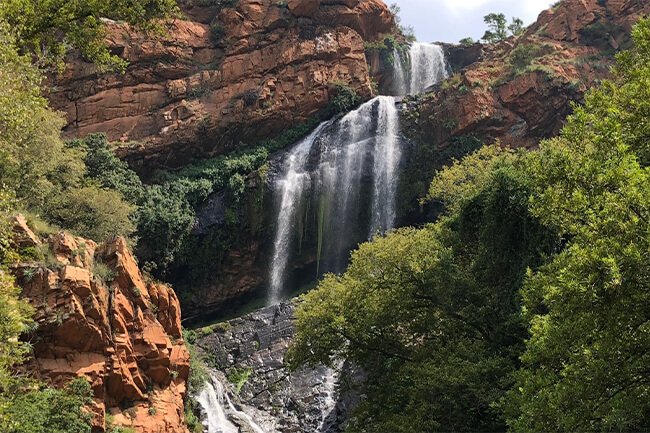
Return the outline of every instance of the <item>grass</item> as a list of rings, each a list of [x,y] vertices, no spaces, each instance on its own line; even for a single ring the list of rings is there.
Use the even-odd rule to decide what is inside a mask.
[[[249,379],[252,372],[252,368],[248,367],[249,368],[244,368],[239,370],[234,368],[232,373],[228,377],[229,381],[235,384],[237,394],[239,394],[241,390],[244,385]]]

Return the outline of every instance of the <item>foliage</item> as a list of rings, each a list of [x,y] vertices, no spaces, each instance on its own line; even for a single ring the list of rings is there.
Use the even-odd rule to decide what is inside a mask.
[[[507,38],[506,19],[505,15],[501,13],[490,13],[484,17],[484,21],[488,26],[488,30],[484,34],[482,38],[485,42],[490,43],[497,43],[503,41]]]
[[[482,38],[486,43],[497,43],[506,40],[508,36],[508,32],[515,36],[523,34],[524,30],[523,21],[513,16],[511,24],[507,26],[506,16],[502,13],[490,13],[484,17],[484,22],[488,25],[488,29]]]
[[[339,357],[350,360],[366,371],[368,379],[360,392],[367,396],[355,413],[353,424],[357,431],[389,432],[400,431],[501,431],[505,426],[493,404],[501,398],[511,382],[510,376],[517,367],[525,333],[520,314],[518,291],[528,267],[540,265],[544,252],[553,252],[557,237],[536,222],[527,210],[529,193],[521,174],[503,159],[501,164],[494,164],[487,176],[465,180],[463,195],[468,198],[447,218],[425,229],[402,229],[363,245],[352,254],[351,265],[343,276],[328,275],[316,290],[304,295],[296,313],[297,336],[289,352],[290,366],[331,364]]]
[[[63,61],[67,52],[71,48],[79,49],[86,58],[104,69],[113,69],[124,70],[126,63],[123,59],[111,53],[104,39],[106,35],[106,18],[127,22],[137,29],[147,32],[161,32],[164,28],[159,20],[169,19],[177,10],[174,0],[134,0],[130,1],[112,0],[101,1],[93,0],[68,1],[62,0],[1,0],[0,5],[0,21],[8,23],[16,37],[16,44],[22,53],[33,53],[42,66],[53,65],[60,69],[64,68]]]
[[[236,392],[239,393],[241,389],[249,379],[252,372],[252,368],[248,367],[250,368],[246,368],[238,369],[234,368],[228,378],[230,382],[236,385]]]
[[[414,33],[414,30],[412,26],[405,26],[401,24],[401,16],[400,18],[401,9],[399,5],[394,3],[389,6],[389,9],[392,14],[394,18],[395,26],[395,31],[400,34],[404,36],[408,40],[412,41],[416,40]]]
[[[650,407],[645,396],[650,392],[646,371],[650,346],[647,329],[650,261],[646,253],[650,245],[649,174],[644,157],[645,127],[630,122],[631,118],[644,119],[643,97],[650,72],[646,58],[650,44],[650,23],[642,20],[634,30],[636,49],[619,57],[619,83],[608,82],[588,96],[584,108],[578,108],[563,131],[561,138],[545,143],[540,152],[531,157],[531,174],[536,189],[531,209],[547,224],[555,226],[569,241],[567,249],[530,278],[524,288],[525,311],[531,333],[522,361],[524,365],[504,405],[509,423],[516,431],[643,431],[650,427]],[[622,107],[621,102],[636,99],[642,106]]]
[[[97,182],[103,188],[114,190],[118,192],[129,202],[133,204],[137,204],[142,200],[144,193],[144,188],[139,176],[129,168],[127,163],[116,157],[109,144],[107,136],[104,133],[88,134],[83,140],[78,139],[70,141],[65,145],[69,148],[79,149],[84,152],[83,160],[87,171],[86,176]]]
[[[476,42],[474,39],[470,37],[467,37],[460,40],[459,43],[465,45],[470,45],[476,43]]]
[[[515,73],[518,74],[524,71],[532,62],[536,58],[537,58],[541,48],[540,46],[533,44],[523,44],[517,46],[512,52],[509,59],[509,63]]]
[[[326,109],[327,116],[330,117],[340,113],[348,112],[358,105],[361,99],[354,89],[341,83],[334,83],[336,88],[336,94],[330,101]]]
[[[49,200],[44,207],[44,213],[53,223],[71,230],[81,236],[103,242],[113,235],[130,235],[136,229],[130,219],[130,215],[134,209],[131,205],[123,202],[122,197],[118,192],[94,187],[85,187],[65,191]]]
[[[82,407],[92,403],[92,391],[90,383],[84,378],[77,378],[68,383],[64,389],[60,390],[45,387],[22,392],[17,391],[0,399],[0,430],[9,433],[36,433],[47,432],[70,433],[90,433],[92,415],[84,411]]]
[[[100,165],[100,161],[108,161],[107,149],[101,149],[91,143],[87,146],[77,145],[65,146],[59,136],[62,120],[59,115],[49,109],[46,102],[40,95],[39,84],[42,76],[30,63],[30,57],[18,55],[14,47],[15,39],[11,37],[4,26],[0,25],[0,52],[0,134],[0,182],[14,192],[21,207],[40,213],[49,223],[54,223],[65,229],[75,230],[80,234],[102,241],[104,236],[111,232],[127,235],[134,231],[129,216],[132,210],[123,200],[121,194],[102,190],[93,180],[93,175],[105,187],[111,188],[116,186],[116,176],[124,172],[125,168],[118,172],[116,163],[122,164],[111,154],[113,166]]]
[[[496,167],[505,164],[512,164],[514,158],[512,152],[497,145],[483,147],[470,155],[466,156],[460,160],[454,160],[450,166],[437,173],[430,186],[428,194],[422,203],[434,200],[441,202],[450,213],[458,211],[468,200],[476,194],[476,186],[484,184]]]
[[[519,18],[513,17],[511,23],[508,27],[509,32],[514,36],[518,36],[524,33],[525,29],[523,21]]]
[[[211,41],[215,44],[219,42],[224,38],[226,33],[223,24],[216,22],[217,23],[213,23],[210,27],[210,37]]]

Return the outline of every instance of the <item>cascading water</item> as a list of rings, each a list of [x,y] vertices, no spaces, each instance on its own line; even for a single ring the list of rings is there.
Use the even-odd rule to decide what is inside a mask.
[[[274,251],[271,266],[270,291],[268,301],[270,306],[280,301],[280,292],[283,281],[283,275],[287,265],[289,256],[288,252],[290,248],[296,223],[295,219],[297,207],[300,203],[301,196],[309,185],[310,179],[309,173],[305,169],[305,164],[315,140],[328,123],[323,123],[308,136],[298,143],[289,154],[286,163],[287,168],[284,178],[278,181],[278,188],[280,192],[280,211],[278,217],[278,224],[274,247]]]
[[[271,270],[270,288],[268,301],[270,306],[280,300],[289,258],[296,249],[296,238],[306,209],[317,210],[318,240],[318,256],[326,257],[321,270],[338,272],[344,267],[349,249],[356,242],[368,239],[355,233],[364,225],[362,215],[368,214],[367,233],[385,232],[393,227],[396,211],[395,196],[398,178],[397,173],[401,153],[399,147],[398,112],[394,97],[379,96],[359,107],[336,122],[322,124],[309,136],[295,146],[283,162],[284,174],[275,184],[279,205],[278,219]],[[372,201],[368,210],[362,206],[361,199],[365,179],[372,184]]]
[[[443,49],[439,45],[413,42],[409,50],[410,62],[410,79],[409,94],[414,94],[422,92],[429,87],[443,80],[448,76],[447,72]]]
[[[418,42],[412,42],[407,53],[408,59],[402,58],[399,51],[396,49],[393,54],[394,62],[393,64],[394,76],[393,92],[398,96],[402,96],[406,94],[415,94],[423,92],[429,87],[443,80],[448,77],[444,52],[441,46],[437,45]],[[403,66],[406,59],[409,66],[408,70]]]
[[[204,388],[196,399],[207,414],[207,418],[204,423],[208,433],[239,433],[240,429],[227,418],[226,411],[227,411],[245,423],[256,433],[265,433],[263,429],[257,425],[249,415],[236,409],[224,387],[217,377],[212,376],[212,381],[206,383]]]
[[[290,260],[301,249],[304,236],[318,239],[315,246],[318,276],[324,272],[340,272],[345,268],[350,250],[359,242],[370,239],[375,233],[384,233],[393,228],[396,216],[396,200],[401,153],[399,123],[399,114],[394,96],[379,96],[367,102],[337,121],[323,123],[311,134],[296,145],[280,163],[280,176],[275,182],[275,191],[279,207],[270,275],[269,306],[282,300],[282,289],[286,282]],[[419,93],[447,76],[443,51],[440,46],[415,42],[409,48],[408,69],[398,50],[394,51],[395,66],[394,89],[401,97],[407,93]],[[364,197],[372,197],[370,202],[364,202]],[[318,227],[310,232],[309,225]]]

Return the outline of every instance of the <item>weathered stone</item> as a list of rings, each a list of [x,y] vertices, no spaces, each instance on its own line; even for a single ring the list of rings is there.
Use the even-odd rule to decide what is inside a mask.
[[[18,249],[22,249],[30,247],[38,247],[41,243],[39,239],[28,226],[26,218],[21,214],[17,214],[10,219],[10,223],[12,224],[13,236],[13,241]]]
[[[393,18],[385,4],[379,0],[329,0],[320,5],[320,0],[291,0],[284,9],[273,1],[240,0],[235,8],[224,8],[218,17],[223,25],[228,46],[222,49],[210,42],[209,22],[216,13],[213,9],[184,6],[190,20],[174,20],[167,39],[149,40],[126,26],[111,24],[108,45],[131,63],[125,75],[105,75],[98,78],[96,68],[78,59],[71,62],[66,73],[51,80],[49,99],[55,108],[67,113],[66,135],[83,136],[92,132],[106,132],[112,141],[141,141],[141,146],[125,145],[118,149],[118,154],[129,161],[133,168],[144,174],[157,167],[176,168],[197,158],[214,156],[229,150],[240,141],[253,142],[277,135],[288,126],[308,120],[329,102],[331,82],[344,82],[364,97],[370,95],[370,81],[362,41],[380,39],[393,28]],[[246,91],[256,91],[261,96],[250,105],[240,99]],[[323,36],[315,30],[324,25],[329,29]]]
[[[39,325],[34,339],[34,355],[24,367],[37,374],[39,378],[59,388],[76,376],[85,376],[90,381],[95,397],[89,410],[97,415],[93,420],[94,430],[103,431],[105,411],[115,414],[115,425],[133,426],[139,433],[185,433],[183,399],[186,391],[185,382],[189,373],[189,355],[182,342],[180,330],[180,310],[176,296],[171,289],[163,285],[145,284],[135,261],[123,238],[116,238],[97,248],[97,257],[117,275],[109,286],[90,272],[95,263],[94,254],[96,247],[94,242],[60,233],[49,238],[50,247],[63,266],[58,274],[37,264],[23,263],[15,269],[17,281],[23,288],[22,294],[36,310],[35,320]],[[136,409],[129,412],[130,416],[116,416],[123,401],[133,401]],[[155,308],[164,324],[157,320],[151,308]],[[150,404],[157,409],[155,413],[149,413]],[[172,346],[170,334],[177,344]],[[171,377],[171,369],[179,373]]]

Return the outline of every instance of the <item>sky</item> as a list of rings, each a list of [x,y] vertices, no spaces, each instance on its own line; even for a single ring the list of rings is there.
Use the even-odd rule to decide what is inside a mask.
[[[534,22],[541,11],[548,8],[555,1],[551,0],[383,0],[388,5],[395,3],[399,5],[401,10],[402,25],[413,26],[417,39],[423,42],[456,42],[465,37],[471,37],[476,40],[480,39],[487,28],[483,21],[483,17],[491,12],[504,13],[510,23],[512,17],[520,17],[527,26]]]

